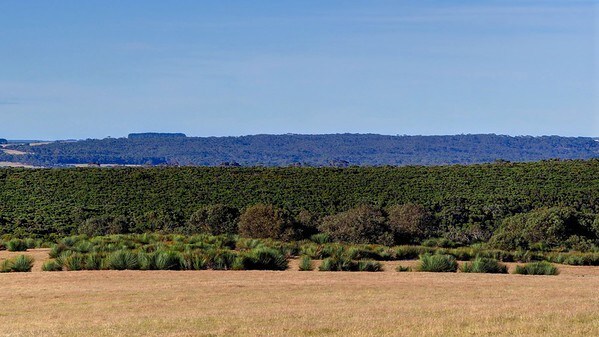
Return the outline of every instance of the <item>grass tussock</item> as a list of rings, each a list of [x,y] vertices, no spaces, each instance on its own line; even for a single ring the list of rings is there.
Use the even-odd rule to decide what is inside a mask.
[[[61,271],[63,270],[63,266],[57,261],[53,259],[45,262],[44,263],[42,266],[42,271]]]
[[[481,257],[477,257],[474,261],[464,263],[460,268],[460,272],[471,273],[501,273],[505,274],[509,272],[506,265],[494,259],[490,258]]]
[[[314,270],[314,265],[311,258],[309,256],[305,255],[301,257],[299,261],[299,270],[302,271],[310,271]]]
[[[26,255],[19,255],[13,258],[4,260],[0,263],[0,273],[13,272],[31,272],[34,262],[34,258],[30,256]]]
[[[432,255],[427,253],[420,256],[419,265],[418,270],[424,272],[456,272],[458,268],[458,264],[455,258],[451,255],[444,255],[438,254]]]
[[[559,275],[559,269],[550,263],[545,261],[539,262],[534,262],[523,265],[517,265],[514,271],[515,274],[530,275]]]

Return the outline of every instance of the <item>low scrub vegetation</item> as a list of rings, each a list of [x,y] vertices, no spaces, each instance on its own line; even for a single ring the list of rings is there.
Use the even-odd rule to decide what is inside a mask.
[[[460,266],[460,272],[471,273],[508,273],[507,266],[494,259],[482,257],[478,257],[471,262],[467,262]]]
[[[559,269],[550,263],[543,261],[539,262],[535,262],[516,266],[514,273],[516,274],[529,275],[559,275]]]
[[[4,260],[0,262],[0,272],[30,272],[33,266],[34,262],[34,258],[30,256],[26,255],[19,255],[10,259]]]
[[[433,254],[435,255],[428,254],[424,254],[420,256],[418,271],[429,272],[456,272],[458,268],[458,264],[455,257],[451,255]]]

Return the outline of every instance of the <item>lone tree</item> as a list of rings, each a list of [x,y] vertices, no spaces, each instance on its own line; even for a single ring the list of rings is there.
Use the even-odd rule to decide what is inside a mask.
[[[395,205],[388,208],[388,224],[394,237],[395,243],[416,243],[427,237],[429,232],[432,230],[433,220],[431,213],[422,206],[417,204],[405,204],[401,205]]]
[[[295,230],[292,218],[288,212],[269,204],[257,204],[247,208],[243,214],[239,217],[239,234],[244,237],[259,238],[269,238],[281,240],[290,240],[295,238]]]
[[[237,234],[237,222],[239,218],[239,210],[236,208],[221,204],[205,206],[194,212],[188,222],[188,231],[191,233],[205,233],[214,235],[229,234]]]
[[[333,240],[351,243],[361,244],[372,243],[390,245],[393,243],[393,237],[386,224],[386,218],[381,210],[369,205],[360,205],[360,206],[338,214],[325,217],[319,227],[322,232],[328,234]]]

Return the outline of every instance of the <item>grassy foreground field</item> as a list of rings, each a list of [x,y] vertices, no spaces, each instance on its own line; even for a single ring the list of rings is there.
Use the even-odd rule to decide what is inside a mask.
[[[561,274],[557,276],[532,276],[453,273],[445,274],[409,272],[399,274],[392,269],[397,263],[386,265],[386,272],[374,273],[340,272],[298,272],[296,260],[285,272],[261,271],[122,271],[35,272],[47,251],[35,250],[29,253],[39,258],[32,273],[0,274],[0,297],[3,303],[0,307],[0,336],[78,336],[83,335],[106,336],[146,336],[150,335],[195,336],[360,336],[501,335],[586,336],[599,335],[599,267],[560,266]],[[2,251],[0,259],[16,254]],[[401,262],[406,266],[414,262]]]

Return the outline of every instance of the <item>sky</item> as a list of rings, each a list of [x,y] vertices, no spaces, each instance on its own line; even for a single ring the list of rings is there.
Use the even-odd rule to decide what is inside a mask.
[[[570,0],[521,1],[375,1],[279,1],[187,1],[1,0],[0,5],[0,139],[73,139],[122,137],[131,132],[183,132],[190,136],[231,136],[255,134],[314,133],[365,133],[421,135],[483,133],[530,135],[599,136],[599,2]]]

